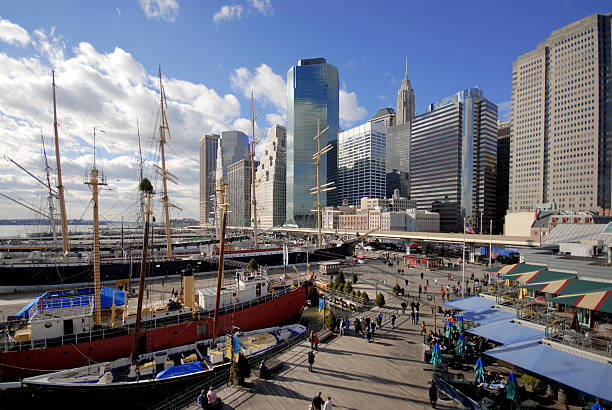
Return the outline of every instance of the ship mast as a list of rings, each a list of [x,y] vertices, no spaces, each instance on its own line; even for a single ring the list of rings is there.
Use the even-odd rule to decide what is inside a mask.
[[[257,137],[255,135],[255,122],[259,115],[260,111],[255,116],[254,109],[253,90],[251,97],[252,115],[251,123],[252,129],[252,138],[250,142],[250,149],[249,156],[251,160],[251,185],[252,189],[251,196],[251,202],[253,221],[254,244],[254,248],[258,249],[258,230],[256,193],[255,166],[255,147],[262,137],[263,133],[261,131]]]
[[[60,212],[62,231],[62,249],[64,254],[67,254],[70,250],[67,221],[65,202],[64,193],[64,189],[62,181],[61,166],[59,144],[57,119],[56,100],[56,89],[54,77],[54,69],[52,72],[53,100],[54,118],[55,152],[56,150],[56,161],[58,185]]]
[[[317,209],[312,211],[317,211],[318,248],[322,248],[322,234],[321,230],[322,218],[321,193],[324,192],[336,189],[333,181],[325,184],[321,185],[320,180],[320,172],[321,156],[330,151],[334,147],[329,143],[325,148],[321,149],[321,143],[320,139],[321,135],[329,129],[329,125],[321,131],[320,128],[320,115],[317,111],[317,134],[314,138],[317,142],[317,152],[311,157],[315,160],[316,172],[316,187],[311,188],[311,194],[317,194]]]
[[[143,193],[147,200],[146,209],[144,213],[145,217],[145,223],[143,239],[143,244],[142,257],[140,267],[139,287],[137,311],[131,359],[132,364],[136,364],[138,356],[138,351],[140,332],[140,327],[142,315],[142,309],[144,290],[144,285],[145,279],[148,243],[148,235],[151,211],[151,200],[153,189],[149,180],[147,178],[140,181],[139,190]]]
[[[162,201],[164,204],[166,243],[166,259],[171,260],[172,258],[172,250],[170,228],[169,207],[173,207],[179,209],[182,209],[173,204],[169,203],[167,192],[167,181],[169,180],[174,183],[178,184],[175,180],[179,178],[166,170],[165,161],[166,132],[170,138],[170,132],[167,120],[166,113],[167,103],[162,81],[161,69],[160,65],[158,69],[159,75],[160,98],[161,106],[160,139],[161,160],[162,164],[161,168],[156,166],[156,173],[162,176],[163,186],[163,194]]]
[[[49,190],[49,210],[51,233],[52,231],[53,244],[56,245],[57,243],[57,233],[55,227],[55,220],[54,197],[54,193],[51,185],[50,178],[50,168],[48,164],[44,139],[43,135],[41,130],[41,139],[43,148],[43,152],[45,161],[45,166],[47,186]]]
[[[94,242],[93,246],[94,262],[94,286],[95,308],[95,318],[96,326],[101,326],[101,301],[100,295],[101,291],[100,276],[99,226],[98,199],[99,186],[106,185],[104,175],[99,172],[96,168],[95,155],[95,127],[94,130],[94,163],[93,167],[85,176],[86,179],[85,184],[89,185],[92,190],[93,212],[93,236]]]
[[[226,200],[226,187],[221,177],[219,188],[219,200],[220,224],[219,255],[218,270],[217,287],[212,336],[212,346],[216,345],[217,330],[218,324],[218,315],[220,300],[220,295],[223,282],[224,266],[225,233],[227,222],[227,209],[229,205]]]

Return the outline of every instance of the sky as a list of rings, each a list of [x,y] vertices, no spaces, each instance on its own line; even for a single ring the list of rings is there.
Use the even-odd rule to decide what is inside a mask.
[[[340,125],[344,130],[364,122],[383,107],[395,107],[397,92],[407,68],[415,95],[418,114],[424,112],[428,104],[462,89],[479,86],[486,97],[498,105],[500,120],[509,120],[512,62],[521,54],[533,49],[556,29],[594,13],[610,13],[610,1],[447,1],[425,2],[410,1],[230,0],[16,1],[0,0],[0,193],[47,211],[45,188],[3,156],[9,157],[40,178],[46,178],[43,151],[44,140],[53,185],[55,169],[51,71],[55,69],[60,150],[68,216],[73,219],[92,219],[90,188],[84,184],[84,175],[93,165],[95,152],[97,168],[105,174],[107,184],[100,194],[100,218],[110,220],[134,220],[137,215],[139,162],[138,134],[141,142],[144,174],[151,179],[157,192],[162,186],[152,169],[158,162],[159,92],[158,69],[160,65],[167,99],[170,136],[166,150],[168,170],[178,177],[178,185],[169,184],[169,198],[183,210],[172,209],[172,218],[199,218],[199,139],[205,134],[237,129],[250,133],[251,91],[255,98],[255,111],[260,111],[256,132],[286,121],[286,73],[301,58],[323,57],[340,70]],[[37,217],[35,213],[0,196],[0,219]],[[162,217],[157,195],[155,212]]]

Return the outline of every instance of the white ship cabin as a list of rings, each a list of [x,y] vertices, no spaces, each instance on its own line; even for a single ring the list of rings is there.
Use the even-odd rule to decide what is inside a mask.
[[[29,324],[26,328],[18,330],[15,335],[15,340],[20,341],[30,340],[33,341],[51,338],[58,338],[64,336],[86,332],[89,332],[93,327],[93,305],[92,301],[88,301],[87,306],[85,299],[89,299],[89,296],[82,296],[71,301],[70,306],[59,308],[54,308],[45,310],[34,307],[30,312]],[[77,301],[83,298],[81,306]]]
[[[221,289],[219,307],[221,308],[232,305],[236,303],[245,303],[268,295],[269,282],[265,271],[251,272],[243,271],[236,273],[235,283],[226,286]],[[216,301],[216,286],[198,290],[198,296],[199,306],[204,310],[214,310]]]

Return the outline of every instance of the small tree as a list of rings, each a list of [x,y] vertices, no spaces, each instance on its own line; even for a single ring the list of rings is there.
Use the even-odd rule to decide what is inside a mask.
[[[350,282],[346,282],[343,288],[344,293],[350,294],[353,291],[352,286]]]
[[[248,264],[246,268],[249,272],[254,272],[258,270],[259,269],[259,265],[257,263],[254,259],[251,259]]]
[[[355,297],[357,296],[357,292],[353,289],[351,293],[351,296]]]
[[[336,279],[336,283],[338,283],[345,284],[345,280],[344,276],[342,272],[339,272],[339,273]]]
[[[241,352],[239,355],[238,361],[233,363],[231,367],[231,371],[232,381],[234,385],[240,386],[244,385],[244,380],[251,375],[251,369],[250,365],[248,361]]]
[[[394,287],[393,288],[393,293],[396,297],[401,291],[401,289],[398,283],[396,282]]]
[[[335,330],[335,329],[337,325],[337,319],[334,313],[330,311],[325,320],[325,327],[331,331]]]
[[[362,291],[361,297],[365,300],[363,301],[369,302],[369,295],[364,291]]]
[[[353,274],[352,278],[352,282],[353,284],[357,284],[358,280],[357,275],[355,274]]]
[[[383,294],[382,293],[378,293],[375,300],[375,304],[379,307],[383,307],[385,304],[385,299]]]

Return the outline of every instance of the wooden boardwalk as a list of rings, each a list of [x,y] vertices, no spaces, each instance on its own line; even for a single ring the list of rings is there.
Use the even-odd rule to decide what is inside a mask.
[[[226,387],[217,392],[226,405],[224,409],[306,409],[317,392],[321,390],[324,400],[330,395],[335,409],[415,409],[430,408],[428,392],[432,366],[423,362],[423,347],[419,326],[410,324],[410,314],[401,315],[401,309],[395,329],[391,329],[389,323],[385,323],[382,330],[377,330],[373,343],[368,343],[364,338],[352,335],[332,337],[319,345],[312,373],[308,371],[307,355],[310,348],[310,342],[302,343],[276,358],[284,362],[284,366],[270,381],[255,379],[249,389]],[[379,311],[389,314],[399,307],[400,298],[392,298],[390,307],[380,309],[376,308],[362,314],[374,319]],[[438,400],[437,409],[459,408],[455,403],[447,400]],[[431,324],[431,309],[423,304],[421,317]],[[199,407],[194,404],[188,408],[195,409]]]

